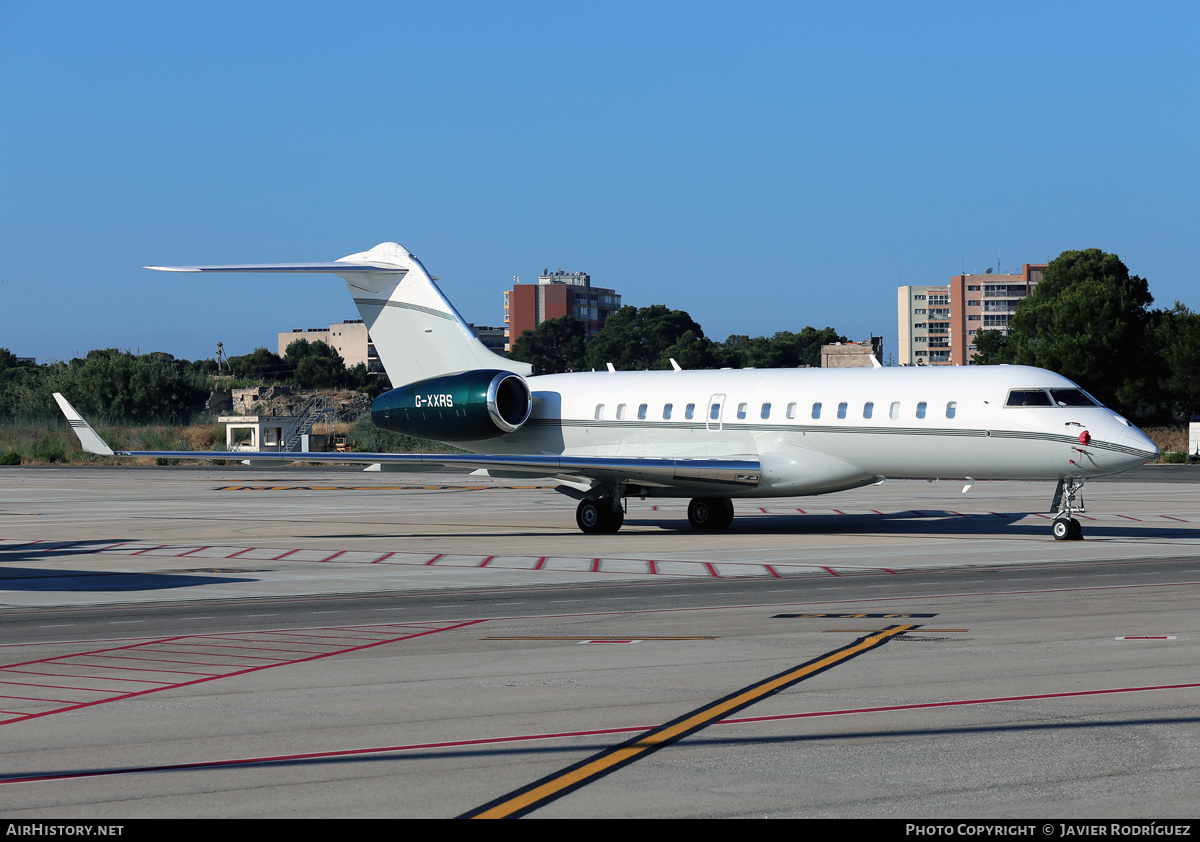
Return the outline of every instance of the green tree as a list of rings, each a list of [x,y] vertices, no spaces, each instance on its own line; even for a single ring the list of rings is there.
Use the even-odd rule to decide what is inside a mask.
[[[1003,345],[1003,354],[1011,357],[1011,362],[1049,369],[1076,381],[1108,405],[1132,414],[1151,397],[1156,373],[1149,342],[1151,317],[1147,307],[1153,302],[1146,280],[1131,274],[1117,256],[1094,249],[1064,252],[1049,264],[1036,290],[1019,305],[1010,324],[1011,335]]]
[[[168,420],[172,418],[182,420],[201,407],[208,394],[207,379],[183,373],[171,355],[163,353],[140,355],[114,349],[99,349],[88,352],[87,357],[49,366],[40,388],[46,392],[61,391],[81,413],[116,420],[144,422]],[[46,393],[43,403],[49,408],[55,407]]]
[[[559,373],[585,370],[585,347],[584,343],[586,328],[583,322],[570,315],[543,321],[532,330],[525,330],[513,344],[508,357],[532,364],[535,375]]]
[[[585,357],[587,367],[602,371],[610,362],[619,370],[669,369],[671,364],[664,356],[665,351],[678,343],[685,334],[691,331],[697,342],[703,335],[703,329],[685,311],[669,309],[663,305],[654,305],[644,308],[624,307],[610,315],[596,337],[587,345]]]
[[[262,385],[287,383],[294,374],[293,366],[278,355],[261,346],[250,354],[231,357],[226,360],[226,372],[239,379],[258,383]]]
[[[1200,314],[1192,311],[1178,301],[1171,310],[1155,312],[1154,343],[1158,351],[1162,367],[1159,380],[1159,399],[1164,411],[1176,423],[1187,423],[1193,414],[1200,413]]]
[[[342,358],[333,347],[322,341],[310,342],[304,339],[297,339],[289,344],[285,352],[284,362],[293,368],[292,382],[300,389],[333,389],[345,386],[350,378]]]

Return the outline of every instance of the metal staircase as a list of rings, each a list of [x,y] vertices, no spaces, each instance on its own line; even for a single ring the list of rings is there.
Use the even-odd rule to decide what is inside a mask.
[[[300,443],[303,436],[309,433],[318,421],[325,419],[325,423],[331,427],[330,420],[334,412],[330,405],[329,397],[322,395],[316,395],[309,400],[302,410],[296,422],[288,431],[281,450],[288,452],[295,451]]]

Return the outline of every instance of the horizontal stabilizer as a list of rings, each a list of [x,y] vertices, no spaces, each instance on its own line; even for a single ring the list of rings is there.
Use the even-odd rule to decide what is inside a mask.
[[[352,273],[405,274],[407,270],[396,266],[378,265],[332,261],[312,263],[246,264],[180,266],[147,266],[143,268],[160,271],[175,272],[281,273],[328,273],[341,274]]]

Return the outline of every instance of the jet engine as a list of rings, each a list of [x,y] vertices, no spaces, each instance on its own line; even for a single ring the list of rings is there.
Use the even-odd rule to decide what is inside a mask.
[[[532,393],[524,378],[510,371],[490,370],[474,370],[427,379],[405,385],[380,395],[372,404],[372,421],[381,428],[422,438],[444,441],[474,441],[494,438],[517,431],[528,420],[532,406]]]

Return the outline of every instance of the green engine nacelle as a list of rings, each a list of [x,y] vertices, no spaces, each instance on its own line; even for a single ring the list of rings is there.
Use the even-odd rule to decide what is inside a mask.
[[[379,396],[372,404],[372,421],[381,428],[423,438],[442,441],[473,441],[498,437],[518,430],[528,418],[532,408],[532,394],[524,379],[511,371],[475,370],[433,378],[399,387]]]

